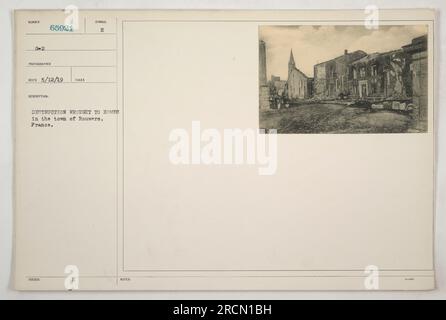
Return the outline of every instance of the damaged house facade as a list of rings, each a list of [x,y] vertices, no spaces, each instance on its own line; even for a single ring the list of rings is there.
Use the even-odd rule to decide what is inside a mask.
[[[364,51],[358,50],[351,53],[345,50],[343,55],[337,57],[331,60],[314,65],[314,97],[321,99],[335,99],[339,97],[348,95],[352,87],[352,82],[353,78],[350,72],[351,63],[362,58],[368,56]]]
[[[415,109],[414,115],[421,120],[427,120],[427,88],[428,84],[427,69],[427,34],[413,39],[410,44],[398,49],[382,53],[374,53],[368,54],[360,50],[350,53],[345,50],[344,55],[318,64],[314,68],[314,98],[324,100],[336,99],[365,100],[378,103],[377,108],[401,108],[410,103]],[[397,105],[401,102],[401,106]]]
[[[418,120],[427,121],[428,115],[428,61],[427,40],[427,36],[421,36],[413,39],[411,43],[403,47],[403,51],[411,57],[409,58],[410,64],[411,81],[412,102],[417,108],[413,114]]]
[[[285,80],[280,80],[282,79],[278,76],[271,75],[270,86],[270,90],[272,95],[275,95],[282,96],[286,94],[287,86],[287,81]]]
[[[398,99],[406,99],[411,96],[412,92],[411,87],[411,82],[410,65],[408,62],[408,55],[401,49],[383,53],[373,53],[351,63],[350,68],[350,74],[352,79],[349,94],[354,99],[382,100],[387,98]]]
[[[393,101],[400,101],[404,103],[412,102],[416,109],[416,116],[423,120],[427,118],[427,35],[414,38],[411,43],[398,49],[382,53],[374,53],[368,54],[359,50],[352,53],[345,51],[343,55],[328,61],[317,64],[314,68],[314,98],[321,99],[336,99],[365,100],[373,102],[382,102],[389,105]]]

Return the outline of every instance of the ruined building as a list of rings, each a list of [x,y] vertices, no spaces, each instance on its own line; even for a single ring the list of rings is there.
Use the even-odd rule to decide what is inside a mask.
[[[348,95],[352,86],[352,79],[349,68],[351,63],[368,55],[364,51],[358,50],[350,53],[345,49],[344,54],[335,58],[315,65],[314,68],[314,85],[313,89],[315,97],[323,99],[334,99]]]
[[[369,54],[359,50],[352,53],[345,51],[343,55],[315,65],[314,70],[314,97],[321,99],[337,99],[348,98],[354,100],[382,101],[387,100],[412,100],[415,105],[420,105],[420,117],[426,116],[422,106],[427,105],[427,36],[422,36],[412,40],[412,43],[401,48],[383,53],[376,52]]]
[[[407,54],[401,49],[381,53],[372,53],[352,63],[350,71],[352,79],[352,85],[350,89],[351,97],[357,99],[382,100],[387,98],[398,99],[406,99],[412,95],[411,86],[411,80]]]
[[[285,96],[286,94],[287,81],[285,80],[280,80],[282,79],[278,76],[271,75],[270,86],[270,92],[272,92],[274,96],[275,95],[281,96]]]
[[[403,46],[403,51],[409,55],[410,67],[409,65],[412,83],[412,102],[417,108],[413,114],[420,120],[420,123],[427,123],[428,111],[428,60],[427,41],[427,37],[425,34],[424,36],[418,37],[412,40],[411,44]]]

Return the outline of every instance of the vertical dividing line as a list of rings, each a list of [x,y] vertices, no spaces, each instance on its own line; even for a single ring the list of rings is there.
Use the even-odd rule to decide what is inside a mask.
[[[124,20],[121,23],[121,81],[121,101],[122,117],[121,115],[122,123],[121,121],[122,131],[122,191],[121,189],[122,197],[122,213],[121,211],[122,219],[122,231],[121,235],[122,239],[121,243],[122,245],[122,270],[126,269],[125,268],[124,259],[124,247],[125,247],[124,243],[125,239],[124,232],[125,227],[124,224],[125,221],[124,216],[124,201],[125,196],[124,185],[124,154],[125,150],[124,133],[124,95],[125,91],[124,84],[124,29],[123,31],[124,25]]]
[[[118,267],[119,262],[118,257],[119,249],[119,224],[118,226],[119,220],[119,168],[119,120],[120,112],[116,116],[116,244],[115,242],[116,248],[116,285],[119,286],[119,265]],[[118,99],[119,96],[118,71],[118,19],[116,16],[115,21],[115,71],[116,93],[116,109],[119,110],[119,106]]]
[[[436,115],[438,111],[435,104],[436,100],[435,93],[436,95],[435,67],[438,63],[435,59],[436,52],[435,39],[435,18],[434,18],[428,28],[427,57],[428,81],[428,87],[427,89],[428,93],[427,116],[427,132],[428,134],[430,129],[432,133],[432,150],[434,162],[432,165],[432,173],[433,177],[432,182],[433,197],[432,202],[432,237],[431,241],[433,242],[432,249],[432,269],[435,270],[436,259],[435,261],[437,247],[435,242],[436,234],[435,225],[436,227],[437,218],[435,213],[436,197],[436,181],[435,177],[436,171],[435,159],[437,154],[436,145],[437,140],[435,136],[436,124]],[[432,29],[432,45],[430,45],[429,33],[431,27]],[[429,110],[429,101],[432,98],[431,110]],[[431,77],[432,88],[429,87],[429,78]],[[437,273],[434,270],[434,280]],[[430,117],[432,125],[430,127]],[[429,117],[429,111],[432,115]],[[432,77],[430,74],[432,69]],[[429,58],[431,54],[432,59]]]

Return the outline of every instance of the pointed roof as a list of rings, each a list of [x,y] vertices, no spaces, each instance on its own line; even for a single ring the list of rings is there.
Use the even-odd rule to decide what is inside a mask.
[[[292,49],[291,48],[290,55],[289,64],[291,64],[295,65],[295,63]]]

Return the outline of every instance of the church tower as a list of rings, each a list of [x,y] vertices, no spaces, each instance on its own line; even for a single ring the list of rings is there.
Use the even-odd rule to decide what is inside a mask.
[[[305,99],[309,97],[308,84],[309,81],[307,76],[303,72],[296,68],[296,64],[294,58],[292,49],[291,48],[290,55],[288,66],[287,92],[288,100],[296,100]]]
[[[292,70],[293,70],[297,67],[295,67],[295,62],[292,49],[291,49],[289,62],[288,65],[288,74],[290,74]]]

